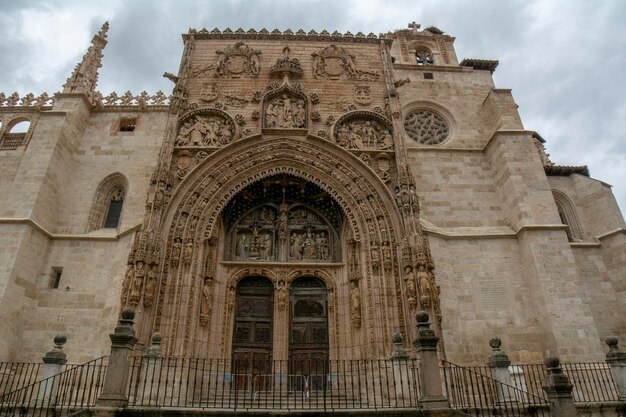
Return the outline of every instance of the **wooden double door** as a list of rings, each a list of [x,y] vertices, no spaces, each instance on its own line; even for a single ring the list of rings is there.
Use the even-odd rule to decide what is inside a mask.
[[[289,290],[289,329],[273,329],[274,289],[270,280],[264,277],[253,276],[245,278],[239,282],[236,293],[236,305],[233,341],[233,377],[237,389],[262,389],[273,380],[273,374],[288,374],[288,380],[293,389],[300,390],[307,384],[311,390],[320,389],[324,386],[328,372],[328,341],[327,292],[324,283],[315,277],[302,277],[294,280]],[[272,362],[273,346],[273,331],[284,331],[288,332],[289,348],[289,359],[287,364]]]

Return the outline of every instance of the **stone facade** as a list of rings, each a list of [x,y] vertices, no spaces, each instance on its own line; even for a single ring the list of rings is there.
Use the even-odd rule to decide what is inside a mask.
[[[510,91],[495,88],[491,75],[498,62],[456,58],[452,38],[435,28],[402,30],[382,35],[290,32],[191,30],[185,35],[179,74],[164,74],[174,82],[172,94],[102,95],[95,88],[108,26],[104,26],[62,90],[51,99],[0,95],[0,189],[5,198],[0,201],[0,339],[0,359],[38,361],[54,333],[68,334],[66,351],[71,361],[80,362],[109,353],[108,335],[123,307],[136,309],[137,351],[146,349],[155,330],[163,334],[163,352],[168,355],[246,359],[248,354],[283,360],[299,355],[337,359],[389,357],[394,333],[414,340],[413,318],[418,310],[428,310],[440,340],[439,355],[459,364],[483,363],[489,352],[484,341],[498,335],[515,362],[539,362],[548,351],[566,361],[603,360],[603,339],[610,335],[626,338],[626,225],[608,185],[590,178],[586,167],[555,166],[545,153],[541,136],[523,127]],[[25,119],[31,122],[26,134],[10,133],[13,125]]]

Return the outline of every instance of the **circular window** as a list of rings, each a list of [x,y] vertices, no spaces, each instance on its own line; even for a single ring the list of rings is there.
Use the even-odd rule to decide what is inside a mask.
[[[435,145],[440,144],[448,138],[450,130],[448,124],[443,117],[429,110],[413,110],[406,115],[404,122],[404,128],[409,137],[421,144],[430,145]]]

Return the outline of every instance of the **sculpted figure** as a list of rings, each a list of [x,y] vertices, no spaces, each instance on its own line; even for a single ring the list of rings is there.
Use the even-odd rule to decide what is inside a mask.
[[[290,249],[290,253],[292,260],[302,260],[302,244],[300,236],[298,236],[295,232],[293,233],[292,233]]]
[[[329,260],[329,253],[328,240],[326,237],[325,233],[323,233],[319,235],[319,245],[318,243],[319,251],[319,256],[320,260]]]
[[[145,276],[145,272],[143,262],[139,261],[136,265],[135,270],[133,282],[131,287],[130,298],[130,304],[137,305],[140,299],[141,294],[141,290]]]
[[[284,280],[280,280],[278,284],[277,293],[277,306],[280,311],[284,310],[286,306],[287,302],[287,292],[286,285]]]
[[[422,307],[426,308],[430,307],[432,299],[431,298],[431,289],[430,276],[428,272],[423,265],[420,265],[418,269],[417,276],[420,295],[420,300]]]
[[[287,95],[282,95],[282,113],[280,123],[280,127],[289,128],[293,127],[292,111],[293,113],[291,101]]]
[[[305,114],[304,101],[300,99],[297,103],[296,108],[296,110],[293,115],[293,127],[300,128],[305,126],[305,119],[306,115]]]
[[[259,255],[260,259],[265,260],[269,260],[271,259],[272,251],[272,242],[271,238],[269,234],[265,234],[262,239],[260,245],[260,251]]]
[[[302,243],[303,251],[303,259],[317,259],[317,248],[315,240],[314,240],[310,231],[307,231],[305,239]]]
[[[124,304],[134,276],[134,268],[131,262],[130,264],[128,264],[125,276],[123,280],[122,290],[121,295],[122,304]]]
[[[189,239],[185,245],[184,258],[186,264],[190,264],[193,256],[193,240]]]
[[[410,308],[414,308],[417,306],[415,278],[411,267],[405,267],[405,276],[407,288],[407,296]]]
[[[247,259],[248,255],[249,247],[249,243],[245,234],[242,234],[238,239],[237,243],[236,256],[242,259]]]
[[[181,239],[177,238],[174,243],[172,249],[172,261],[177,263],[179,259],[181,254],[182,246]]]
[[[279,102],[276,98],[268,104],[266,111],[266,126],[271,128],[272,127],[276,127],[278,123],[278,119],[280,108]]]
[[[359,328],[361,324],[361,313],[360,296],[360,292],[356,281],[351,281],[350,298],[350,303],[351,317],[352,323],[355,328]]]
[[[213,280],[209,277],[205,277],[202,291],[201,308],[201,315],[209,316],[211,312],[211,302],[212,290]]]

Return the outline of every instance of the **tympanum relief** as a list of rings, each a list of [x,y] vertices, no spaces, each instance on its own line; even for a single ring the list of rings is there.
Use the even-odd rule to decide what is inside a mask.
[[[314,185],[291,177],[273,177],[262,184],[256,184],[242,191],[238,197],[231,203],[226,211],[227,238],[225,259],[239,261],[308,262],[335,262],[339,260],[338,236],[337,231],[341,221],[341,214],[336,204],[329,196]]]

